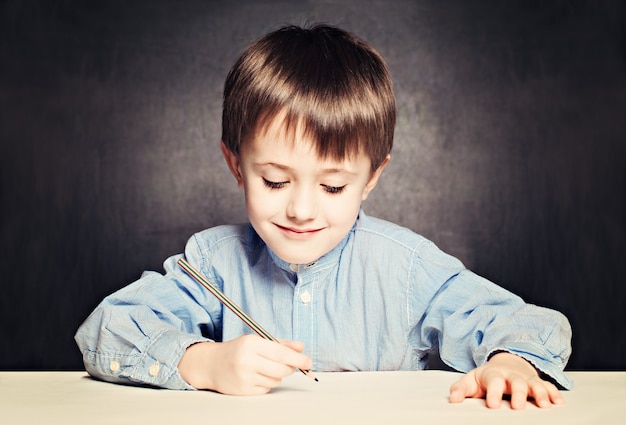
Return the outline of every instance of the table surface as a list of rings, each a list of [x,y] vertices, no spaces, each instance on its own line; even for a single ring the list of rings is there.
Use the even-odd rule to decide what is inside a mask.
[[[601,424],[626,424],[626,372],[567,372],[576,385],[572,391],[564,391],[565,404],[541,410],[530,403],[524,411],[513,411],[505,400],[501,409],[487,409],[483,400],[472,399],[456,405],[448,403],[448,388],[460,377],[459,373],[443,371],[416,371],[412,372],[380,372],[318,373],[319,382],[314,382],[297,373],[285,379],[280,387],[263,396],[228,396],[206,391],[175,391],[117,385],[94,380],[84,372],[0,372],[0,422],[5,425],[24,424],[163,424],[174,425],[200,420],[219,424],[262,423],[301,425],[312,424],[321,425],[341,423],[375,424],[408,423],[443,424],[453,423],[474,424]]]

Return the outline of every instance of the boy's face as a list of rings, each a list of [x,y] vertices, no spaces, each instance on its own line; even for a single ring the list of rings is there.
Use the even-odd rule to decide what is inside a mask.
[[[349,232],[358,214],[361,203],[375,186],[380,175],[389,158],[375,172],[371,174],[369,157],[362,155],[346,158],[342,160],[322,159],[318,156],[311,142],[304,137],[301,131],[295,131],[295,140],[285,132],[280,121],[276,119],[269,127],[243,146],[239,155],[235,155],[222,144],[222,150],[231,171],[244,191],[248,216],[252,225],[263,240],[279,257],[288,262],[300,264],[313,262],[336,246]]]

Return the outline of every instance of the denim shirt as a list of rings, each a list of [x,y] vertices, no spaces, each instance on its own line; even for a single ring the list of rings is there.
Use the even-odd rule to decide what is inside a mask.
[[[568,320],[558,312],[529,304],[513,294],[464,268],[460,261],[442,252],[430,241],[406,228],[367,216],[362,211],[351,231],[333,250],[311,264],[290,264],[277,257],[248,224],[219,226],[196,234],[187,242],[184,257],[276,338],[302,341],[316,371],[420,370],[427,367],[429,354],[439,351],[442,361],[456,370],[466,372],[486,362],[492,353],[503,350],[520,355],[565,389],[572,385],[563,371],[571,351],[571,330]],[[226,341],[253,331],[204,288],[189,277],[176,263],[182,254],[168,258],[164,263],[165,273],[145,272],[140,279],[105,298],[77,331],[75,338],[82,353],[86,369],[92,376],[112,382],[145,384],[174,389],[193,389],[180,376],[177,366],[186,348],[199,341]]]

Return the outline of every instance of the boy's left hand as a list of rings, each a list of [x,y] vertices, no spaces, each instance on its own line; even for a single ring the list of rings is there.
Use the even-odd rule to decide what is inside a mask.
[[[450,388],[450,403],[460,403],[466,398],[486,398],[487,408],[499,408],[505,393],[511,396],[510,404],[513,409],[524,409],[528,398],[532,398],[538,407],[542,408],[549,407],[554,404],[563,404],[563,399],[557,387],[551,383],[540,378],[536,369],[528,362],[522,358],[513,354],[504,352],[494,355],[486,364],[467,373]]]

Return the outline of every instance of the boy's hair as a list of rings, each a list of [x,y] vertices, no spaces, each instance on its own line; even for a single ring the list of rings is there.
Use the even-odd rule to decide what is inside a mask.
[[[322,158],[329,157],[338,160],[355,154],[364,153],[371,159],[371,169],[375,170],[391,151],[395,124],[395,101],[392,82],[387,65],[375,49],[349,32],[327,25],[317,25],[310,28],[287,26],[262,37],[245,50],[228,74],[224,89],[222,124],[222,140],[230,151],[238,155],[241,146],[269,125],[280,114],[284,114],[286,128],[292,132],[299,125],[314,142],[317,152]]]

